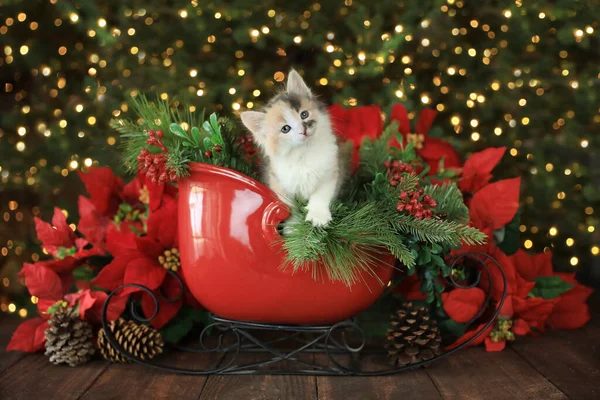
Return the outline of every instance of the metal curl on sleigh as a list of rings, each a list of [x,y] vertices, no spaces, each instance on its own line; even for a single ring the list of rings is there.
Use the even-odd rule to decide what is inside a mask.
[[[125,284],[111,292],[105,302],[102,313],[102,322],[108,342],[123,356],[133,362],[146,366],[169,372],[193,375],[232,374],[283,374],[306,375],[373,376],[394,374],[434,363],[466,347],[479,337],[494,323],[505,300],[507,289],[506,275],[497,261],[486,253],[472,252],[453,257],[447,283],[457,288],[473,288],[480,282],[482,272],[486,274],[489,284],[484,303],[476,316],[469,321],[467,327],[480,318],[488,307],[491,300],[491,289],[493,285],[493,277],[485,260],[490,261],[498,268],[503,282],[503,294],[490,318],[469,340],[430,359],[404,366],[392,367],[387,363],[386,352],[383,348],[374,351],[365,349],[367,341],[363,331],[353,318],[329,325],[285,325],[249,322],[226,319],[211,314],[212,322],[200,332],[198,346],[170,346],[173,351],[196,353],[214,364],[205,369],[190,369],[161,364],[156,359],[146,360],[129,353],[118,343],[112,331],[108,329],[107,312],[109,303],[115,294],[128,287],[139,289],[151,297],[155,305],[154,313],[149,318],[140,315],[134,302],[130,301],[131,318],[142,323],[148,323],[159,313],[159,303],[157,295],[147,287],[135,284]],[[468,273],[475,271],[475,277],[469,277],[470,283],[464,285],[455,281],[453,273],[460,260],[476,260],[476,266],[467,268]],[[361,355],[380,355],[382,359],[381,369],[376,370],[364,370],[361,365]],[[180,284],[180,293],[174,298],[169,298],[159,290],[158,294],[164,301],[171,302],[179,300],[183,295],[184,283],[176,273],[169,273]],[[263,356],[257,362],[236,363],[239,354],[250,353]],[[273,339],[261,339],[253,333],[257,331],[277,333],[277,337]],[[348,344],[348,336],[353,331],[359,337],[355,344]],[[351,358],[345,367],[338,360],[342,355]],[[273,368],[277,363],[287,362],[280,368]],[[212,331],[217,331],[216,335],[208,335]],[[283,348],[276,346],[284,344],[288,347]],[[218,356],[209,359],[210,354]]]

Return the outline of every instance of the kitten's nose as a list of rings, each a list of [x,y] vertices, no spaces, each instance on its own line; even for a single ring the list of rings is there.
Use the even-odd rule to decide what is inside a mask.
[[[305,126],[302,132],[302,135],[307,136],[307,130]]]

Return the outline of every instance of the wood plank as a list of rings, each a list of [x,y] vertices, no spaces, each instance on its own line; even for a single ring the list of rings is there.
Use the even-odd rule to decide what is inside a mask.
[[[482,347],[464,349],[435,363],[426,371],[444,399],[478,399],[485,398],[486,400],[503,399],[566,399],[567,397],[518,355],[509,348],[501,352],[488,353]]]
[[[106,371],[89,389],[82,398],[86,400],[127,399],[139,398],[144,399],[176,399],[181,400],[198,398],[207,379],[206,376],[183,375],[172,372],[167,372],[136,364],[113,364]],[[211,365],[216,364],[217,359],[214,355],[178,352],[174,350],[156,359],[160,364],[189,369],[208,369]]]
[[[407,398],[419,400],[441,399],[438,391],[424,369],[417,369],[394,375],[374,377],[333,377],[321,376],[317,377],[318,398],[324,400],[333,400],[342,399],[346,400],[373,399],[392,399]],[[381,357],[367,356],[361,361],[361,365],[367,370],[382,370],[388,368],[388,364],[382,364]]]
[[[39,400],[54,399],[61,400],[78,399],[86,390],[107,368],[108,363],[98,360],[74,368],[63,365],[59,366],[51,364],[43,354],[38,353],[27,355],[0,375],[0,400],[27,400],[34,399]]]
[[[11,351],[7,352],[5,349],[11,338],[14,331],[23,320],[9,317],[4,317],[0,322],[0,373],[14,364],[24,357],[27,353]]]
[[[600,335],[600,321],[596,319],[591,321],[589,325],[579,330],[571,331],[549,331],[539,338],[527,337],[514,342],[511,347],[534,368],[538,371],[568,396],[573,399],[600,399],[600,346],[598,342]]]
[[[317,399],[316,386],[316,378],[312,376],[286,375],[216,375],[209,377],[200,397],[200,400],[239,399],[249,400],[262,399],[268,400],[275,399],[294,400]],[[261,354],[240,354],[235,363],[250,363],[259,361],[261,358]],[[277,367],[281,367],[278,363]]]

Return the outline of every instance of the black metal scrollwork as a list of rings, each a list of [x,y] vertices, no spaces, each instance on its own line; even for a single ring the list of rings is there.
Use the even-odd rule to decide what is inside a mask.
[[[503,292],[495,310],[483,326],[469,340],[431,359],[391,369],[385,360],[385,350],[365,350],[367,339],[362,329],[353,319],[342,321],[332,325],[280,325],[230,320],[212,315],[213,322],[201,331],[198,346],[173,346],[172,350],[202,354],[215,354],[213,365],[205,369],[192,369],[163,365],[157,360],[144,360],[125,351],[108,328],[107,314],[108,306],[115,295],[127,288],[134,288],[151,297],[155,307],[151,317],[140,316],[133,301],[129,304],[132,318],[141,323],[148,323],[158,314],[160,305],[157,295],[147,287],[135,284],[126,284],[114,290],[106,299],[102,313],[102,322],[107,339],[116,350],[132,362],[170,372],[195,375],[226,374],[272,374],[377,376],[393,374],[431,364],[466,347],[479,337],[494,323],[505,300],[507,289],[505,273],[495,259],[485,253],[471,252],[452,257],[447,284],[459,288],[472,288],[479,284],[482,274],[487,275],[488,289],[483,307],[469,323],[479,320],[490,305],[493,279],[488,263],[497,268],[502,279]],[[359,357],[367,354],[380,356],[383,361],[379,370],[363,370]],[[170,279],[178,279],[180,290],[176,298],[168,298],[159,289],[158,294],[164,301],[177,301],[183,296],[184,284],[177,273],[170,273]],[[460,262],[469,274],[466,284],[457,282],[453,275]],[[243,353],[257,355],[245,363],[237,357]],[[277,334],[275,338],[264,338],[261,333]],[[352,334],[357,337],[351,344],[348,337]],[[341,358],[349,361],[343,365]],[[217,332],[209,336],[208,331]],[[474,264],[467,266],[468,261]]]

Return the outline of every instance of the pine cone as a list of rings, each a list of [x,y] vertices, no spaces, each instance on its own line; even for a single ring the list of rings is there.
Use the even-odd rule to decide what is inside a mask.
[[[388,329],[387,338],[388,342],[386,346],[391,364],[395,366],[403,366],[431,359],[440,354],[441,336],[436,321],[431,318],[427,307],[416,307],[410,301],[398,309],[391,319],[390,326]]]
[[[109,328],[116,340],[123,348],[127,353],[138,357],[144,360],[151,359],[163,352],[164,343],[163,338],[157,330],[145,325],[137,324],[133,321],[128,321],[121,318],[116,321],[109,322]],[[117,351],[110,343],[107,338],[104,329],[100,329],[98,336],[98,346],[103,357],[107,360],[113,362],[127,363],[130,360]]]
[[[45,330],[46,346],[45,356],[49,356],[50,363],[58,364],[65,363],[72,367],[88,362],[95,351],[95,347],[92,340],[93,336],[91,324],[79,319],[79,314],[70,307],[66,308],[61,308],[51,314],[51,318],[49,321],[50,327]]]

